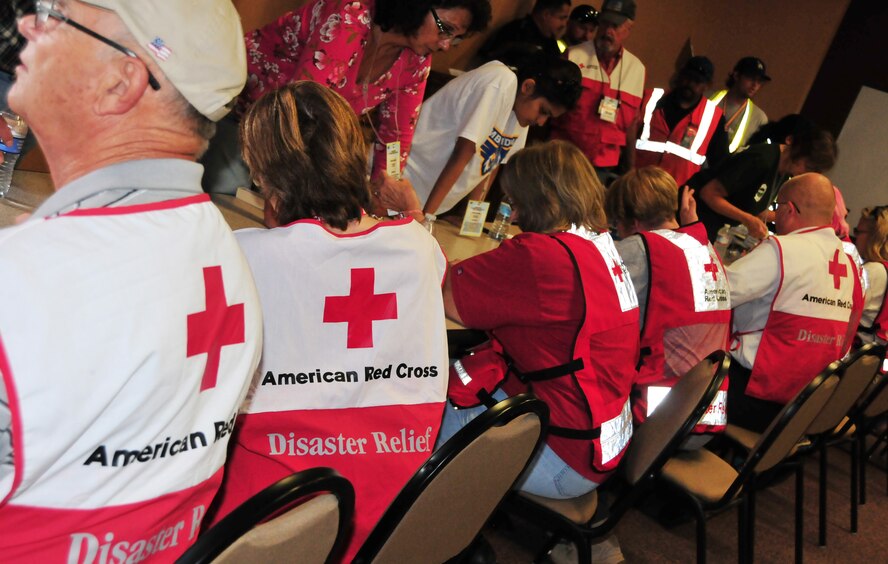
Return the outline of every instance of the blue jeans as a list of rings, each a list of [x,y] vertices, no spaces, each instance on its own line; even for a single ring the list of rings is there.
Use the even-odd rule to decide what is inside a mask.
[[[599,484],[588,479],[578,473],[560,458],[549,446],[544,444],[538,451],[516,484],[517,489],[531,494],[554,499],[567,499],[577,497],[594,490]],[[486,410],[485,406],[466,409],[456,409],[449,401],[446,406],[441,429],[436,447],[437,448],[472,420]],[[509,397],[501,389],[492,394],[495,400],[500,401]]]

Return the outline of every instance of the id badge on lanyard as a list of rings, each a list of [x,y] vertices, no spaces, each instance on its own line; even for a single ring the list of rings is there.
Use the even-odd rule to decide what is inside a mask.
[[[690,123],[687,128],[681,141],[680,145],[686,149],[690,149],[697,135],[698,130],[696,126]]]
[[[386,143],[386,174],[396,180],[401,180],[400,153],[400,141],[394,141],[392,142]]]
[[[609,96],[604,96],[599,104],[598,113],[601,120],[610,123],[616,123],[617,115],[619,104],[619,100],[616,99]]]

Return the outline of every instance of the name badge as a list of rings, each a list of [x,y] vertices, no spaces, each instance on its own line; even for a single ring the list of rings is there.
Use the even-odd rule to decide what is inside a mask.
[[[485,220],[491,203],[483,201],[469,200],[460,230],[460,235],[478,237],[482,234]]]
[[[681,141],[681,146],[687,149],[690,149],[697,135],[698,129],[694,126],[688,126]]]
[[[401,180],[400,155],[400,141],[394,141],[386,144],[386,174],[396,180]]]
[[[599,105],[598,111],[600,119],[609,123],[615,123],[617,118],[617,113],[619,104],[619,100],[604,95]]]

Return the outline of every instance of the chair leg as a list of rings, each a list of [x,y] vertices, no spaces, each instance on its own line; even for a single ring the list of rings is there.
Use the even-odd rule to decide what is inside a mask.
[[[753,481],[750,486],[747,496],[748,496],[747,529],[747,541],[746,554],[747,558],[746,562],[750,563],[754,562],[755,546],[755,530],[756,508],[756,496],[755,485]]]
[[[748,502],[747,496],[743,493],[738,509],[738,535],[737,539],[738,547],[738,562],[742,563],[745,562],[746,556],[747,532]]]
[[[800,461],[797,466],[796,471],[796,500],[795,507],[796,513],[795,518],[795,560],[796,564],[802,564],[803,558],[803,520],[804,516],[803,512],[804,498],[804,484],[803,463]]]
[[[705,564],[706,560],[706,550],[707,546],[706,519],[705,513],[701,504],[696,498],[688,495],[695,514],[696,526],[697,564]]]
[[[860,460],[859,449],[859,442],[855,436],[852,441],[851,466],[850,479],[851,498],[850,519],[851,517],[850,529],[852,534],[857,532],[858,508],[858,496],[859,464]]]
[[[859,469],[860,473],[859,490],[859,505],[862,505],[866,504],[866,471],[867,461],[865,443],[866,437],[866,433],[860,433],[859,438],[860,443],[859,446],[860,464]]]
[[[820,446],[819,469],[819,502],[818,545],[822,547],[826,546],[827,530],[826,532],[827,496],[827,449],[824,441]]]

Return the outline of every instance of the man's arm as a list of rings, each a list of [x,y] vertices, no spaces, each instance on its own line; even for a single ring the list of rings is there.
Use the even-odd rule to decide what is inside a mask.
[[[766,295],[773,290],[778,281],[780,268],[776,244],[765,242],[725,268],[730,287],[732,309],[748,302]]]
[[[472,141],[458,136],[456,144],[447,162],[439,175],[423,208],[424,213],[435,214],[446,196],[450,191],[465,168],[471,160],[476,150],[476,144]]]
[[[707,204],[708,207],[717,213],[743,224],[748,228],[750,235],[759,239],[763,239],[767,237],[768,232],[764,223],[757,217],[741,210],[732,204],[727,200],[728,194],[727,189],[717,178],[710,181],[701,188],[700,193],[700,199]]]
[[[453,269],[452,267],[457,263],[451,263],[449,271],[443,287],[443,296],[444,308],[446,317],[461,325],[464,325],[457,309],[453,294],[452,281],[451,274]]]

